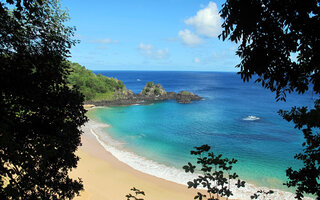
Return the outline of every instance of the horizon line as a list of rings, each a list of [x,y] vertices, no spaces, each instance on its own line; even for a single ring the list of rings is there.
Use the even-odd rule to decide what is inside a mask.
[[[233,73],[238,73],[238,71],[221,71],[215,70],[217,71],[205,70],[137,70],[127,69],[129,70],[125,69],[90,69],[88,70],[95,71],[135,71],[139,72],[137,71],[144,72],[216,72]]]

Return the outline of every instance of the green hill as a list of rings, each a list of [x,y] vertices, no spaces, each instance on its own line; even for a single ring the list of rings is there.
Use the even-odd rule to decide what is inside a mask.
[[[77,87],[84,96],[86,101],[114,100],[120,98],[125,95],[130,91],[126,89],[122,81],[115,78],[111,78],[104,76],[100,74],[96,75],[92,71],[87,69],[79,64],[70,62],[70,64],[72,71],[68,77],[67,81],[70,85],[70,87]]]

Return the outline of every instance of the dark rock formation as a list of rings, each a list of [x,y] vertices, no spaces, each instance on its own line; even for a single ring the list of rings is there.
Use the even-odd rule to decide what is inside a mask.
[[[166,92],[160,84],[155,84],[152,82],[148,82],[141,92],[138,94],[134,94],[132,91],[128,90],[125,95],[123,94],[119,96],[114,100],[108,101],[88,101],[84,103],[89,104],[93,104],[97,106],[111,106],[122,105],[145,104],[151,104],[151,103],[163,101],[168,100],[175,100],[179,103],[183,103],[185,104],[190,103],[193,101],[199,100],[203,99],[203,98],[191,92],[186,91],[182,91],[178,93],[174,92]]]

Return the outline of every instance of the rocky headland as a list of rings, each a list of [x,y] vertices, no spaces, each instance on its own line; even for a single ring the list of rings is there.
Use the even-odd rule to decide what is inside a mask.
[[[191,103],[193,101],[202,100],[203,98],[191,92],[186,91],[182,91],[178,93],[174,92],[166,92],[163,87],[159,84],[155,84],[152,82],[148,82],[139,94],[136,94],[132,92],[133,91],[127,89],[118,94],[116,99],[112,100],[91,101],[87,101],[84,103],[88,104],[92,104],[96,106],[109,106],[124,105],[145,104],[149,104],[157,102],[159,102],[167,100],[175,100],[179,103],[188,104],[186,103]]]

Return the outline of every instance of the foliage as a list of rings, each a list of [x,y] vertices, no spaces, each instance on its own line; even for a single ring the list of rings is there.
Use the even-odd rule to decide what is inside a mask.
[[[73,28],[62,25],[67,18],[67,13],[59,9],[59,3],[55,0],[42,1],[38,0],[7,0],[1,1],[0,8],[0,110],[0,199],[71,199],[83,189],[81,180],[73,180],[68,175],[69,171],[76,166],[79,159],[74,153],[80,144],[80,136],[82,132],[78,129],[86,120],[83,104],[83,96],[75,89],[69,88],[65,81],[69,68],[65,61],[69,53],[69,49],[76,42],[70,39],[73,34]]]
[[[319,199],[320,195],[320,167],[319,163],[320,159],[320,136],[319,132],[320,114],[320,102],[318,99],[315,103],[315,108],[310,110],[306,107],[296,108],[298,107],[293,107],[291,111],[286,111],[280,110],[279,112],[281,116],[288,121],[292,121],[295,123],[295,127],[302,131],[306,140],[303,144],[304,149],[302,153],[295,155],[295,159],[301,160],[304,164],[303,168],[296,171],[291,168],[287,169],[286,173],[290,181],[285,184],[289,187],[297,187],[296,192],[298,200],[303,197],[303,192],[313,194],[315,194]]]
[[[291,1],[253,0],[247,1],[227,0],[221,11],[221,15],[225,20],[222,26],[224,29],[220,36],[224,40],[228,38],[232,41],[241,43],[236,53],[241,59],[241,63],[237,65],[241,70],[240,72],[242,79],[248,81],[255,73],[260,77],[256,80],[270,90],[276,92],[278,100],[284,100],[286,96],[286,92],[296,91],[302,93],[309,89],[309,83],[313,83],[313,91],[318,95],[320,91],[320,41],[319,0],[299,1]],[[297,60],[293,59],[293,54],[297,54]]]
[[[122,81],[113,78],[109,78],[100,74],[96,75],[91,71],[82,66],[77,63],[73,63],[69,62],[71,67],[72,71],[68,77],[68,83],[74,87],[78,88],[81,93],[85,95],[85,100],[112,100],[117,98],[117,91],[121,91],[125,89],[125,87]]]
[[[270,194],[272,194],[275,192],[271,190],[270,190],[266,192],[267,191],[261,190],[258,191],[250,197],[252,198],[250,199],[258,199],[261,195],[262,197],[262,199],[266,199],[266,196]]]
[[[146,85],[147,87],[152,88],[154,85],[154,83],[152,82],[148,82]]]
[[[155,96],[166,94],[166,92],[161,85],[161,84],[157,83],[159,84],[154,84],[154,82],[148,82],[141,92],[141,94],[146,95],[144,96],[151,95],[157,95]]]
[[[148,87],[146,88],[145,89],[146,94],[147,93],[150,92],[150,88]]]
[[[135,194],[133,196],[130,192],[128,195],[126,195],[127,200],[133,199],[134,200],[145,200],[142,198],[137,197],[140,195],[141,195],[145,196],[145,192],[135,188],[134,186],[131,190],[132,192],[133,190]]]
[[[161,89],[158,87],[157,86],[154,90],[154,94],[157,95],[161,95]]]
[[[162,88],[161,84],[159,83],[154,86],[157,88]]]
[[[203,145],[199,147],[193,147],[197,150],[191,151],[191,155],[197,156],[197,164],[201,166],[201,170],[202,174],[192,181],[187,182],[189,188],[198,188],[199,185],[207,189],[208,196],[199,192],[197,194],[194,199],[198,199],[200,200],[204,199],[213,200],[217,200],[221,197],[228,197],[232,195],[232,191],[230,189],[231,184],[231,180],[239,178],[235,172],[231,174],[232,166],[238,161],[234,159],[222,158],[222,155],[215,155],[213,152],[209,152],[211,146]],[[188,165],[185,165],[183,168],[186,172],[195,173],[196,166],[188,162]],[[239,188],[245,186],[245,182],[238,179],[235,185]]]
[[[258,77],[255,82],[260,82],[263,87],[267,88],[276,93],[276,100],[286,100],[286,94],[294,91],[302,94],[311,88],[319,100],[320,90],[320,21],[319,16],[320,4],[319,0],[300,1],[260,0],[241,1],[235,0],[227,0],[221,11],[221,15],[224,19],[223,28],[223,32],[219,37],[224,40],[227,39],[240,44],[236,53],[241,58],[241,62],[236,67],[240,68],[241,77],[244,81],[248,81],[256,74]],[[294,107],[290,112],[280,111],[280,115],[286,120],[295,122],[296,128],[302,129],[306,141],[303,145],[304,149],[302,153],[296,155],[295,158],[304,161],[304,166],[300,170],[296,171],[291,168],[287,169],[287,175],[290,180],[286,185],[289,187],[296,187],[296,198],[301,199],[304,193],[308,193],[316,195],[320,198],[319,167],[320,161],[319,136],[320,120],[319,101],[316,99],[314,109],[309,109],[305,107],[299,108]]]
[[[182,91],[180,92],[179,93],[179,94],[184,95],[195,95],[191,92],[187,91]]]

